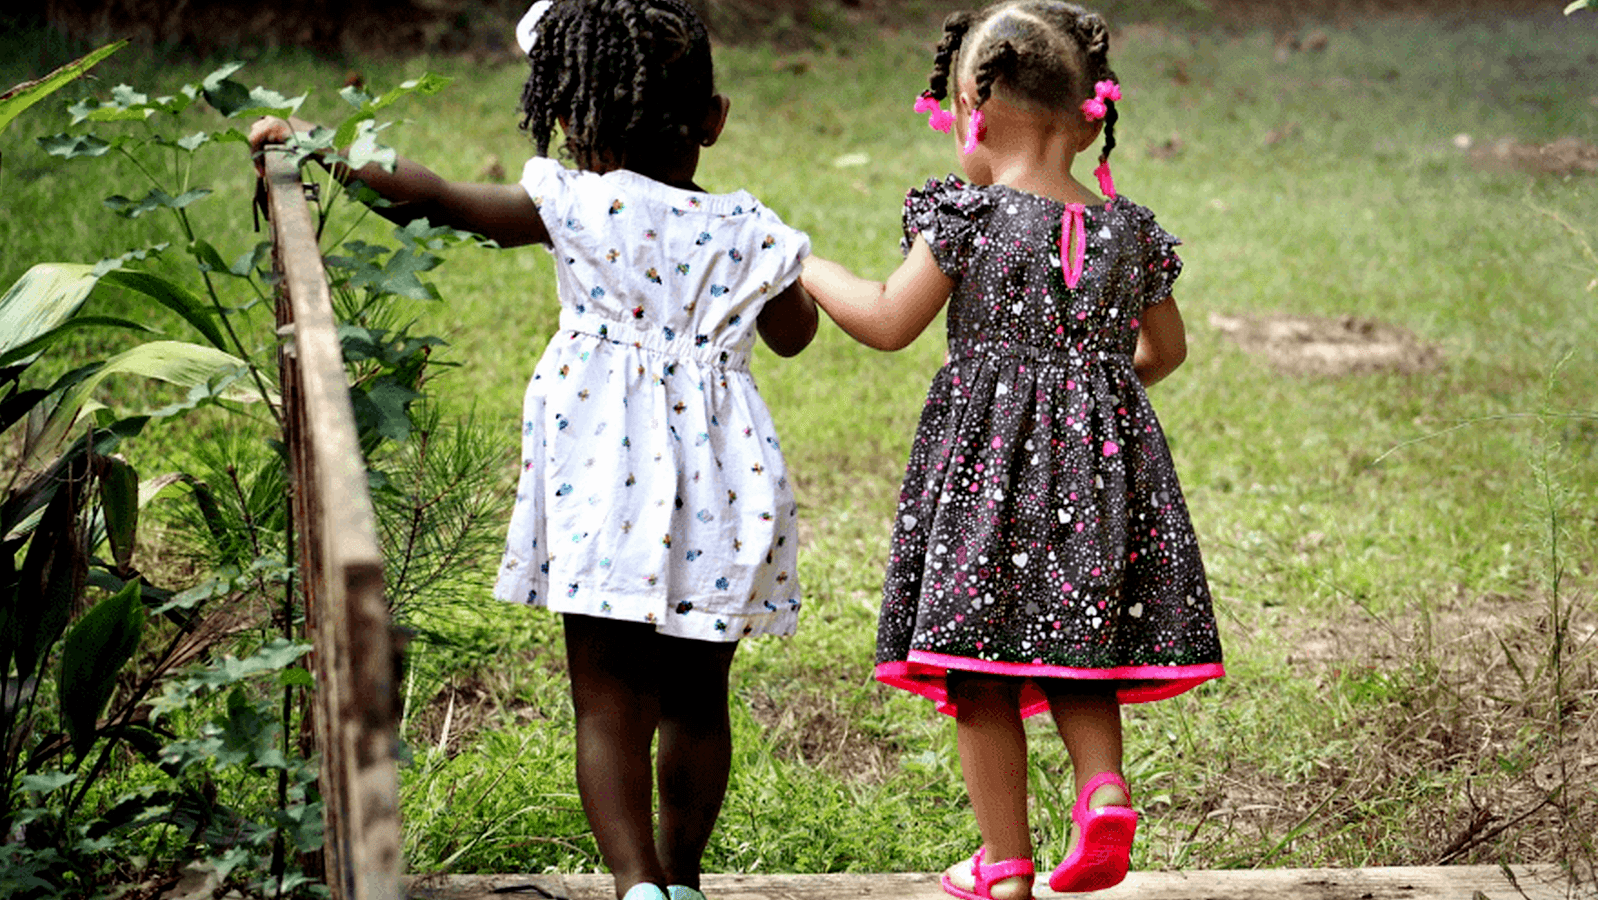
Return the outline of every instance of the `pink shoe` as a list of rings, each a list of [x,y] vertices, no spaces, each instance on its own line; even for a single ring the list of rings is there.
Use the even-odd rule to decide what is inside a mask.
[[[1012,859],[999,862],[989,866],[982,866],[981,861],[985,848],[979,848],[971,858],[974,881],[974,890],[967,890],[953,883],[946,872],[941,879],[942,888],[947,893],[962,900],[992,900],[991,888],[994,883],[1010,878],[1020,876],[1032,879],[1035,875],[1035,866],[1031,859]],[[1032,892],[1029,885],[1028,896]]]
[[[1108,888],[1121,882],[1128,872],[1132,845],[1138,817],[1136,811],[1124,806],[1107,806],[1091,809],[1087,805],[1089,797],[1100,787],[1110,784],[1120,787],[1130,800],[1130,791],[1121,776],[1105,771],[1093,777],[1082,789],[1072,811],[1078,837],[1076,846],[1052,873],[1048,881],[1050,889],[1063,893],[1091,892]]]

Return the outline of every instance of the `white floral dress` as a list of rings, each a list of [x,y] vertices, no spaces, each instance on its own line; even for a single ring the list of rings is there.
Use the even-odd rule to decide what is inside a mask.
[[[760,309],[796,279],[809,248],[807,235],[787,226],[748,193],[710,194],[681,190],[625,170],[601,174],[568,169],[545,157],[528,161],[521,181],[549,229],[561,306],[560,331],[552,338],[526,389],[522,422],[522,472],[494,596],[570,613],[652,623],[664,634],[724,642],[753,634],[792,634],[800,607],[796,507],[773,422],[747,367]]]

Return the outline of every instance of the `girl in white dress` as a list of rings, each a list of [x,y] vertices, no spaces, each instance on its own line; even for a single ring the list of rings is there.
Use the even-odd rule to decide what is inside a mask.
[[[563,614],[576,723],[578,786],[584,809],[620,896],[633,900],[699,900],[700,863],[727,788],[731,757],[727,675],[738,640],[745,635],[794,633],[800,603],[795,502],[772,421],[748,370],[749,355],[757,332],[779,356],[797,355],[816,334],[816,307],[797,279],[810,242],[745,192],[709,194],[694,182],[700,151],[716,142],[726,121],[728,101],[714,91],[709,37],[691,7],[679,0],[547,0],[533,5],[517,30],[532,69],[522,97],[523,126],[538,148],[517,185],[450,183],[413,161],[334,174],[365,183],[392,204],[378,212],[402,222],[421,217],[490,237],[506,248],[541,243],[555,256],[561,325],[534,371],[524,401],[520,481],[495,596],[547,607]],[[306,124],[267,119],[256,126],[251,145],[287,140]],[[547,157],[556,126],[575,169]]]

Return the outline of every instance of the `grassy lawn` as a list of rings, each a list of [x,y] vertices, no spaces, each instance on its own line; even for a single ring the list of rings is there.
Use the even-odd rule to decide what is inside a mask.
[[[1598,545],[1598,293],[1598,181],[1477,164],[1472,148],[1598,136],[1593,16],[1562,17],[1448,24],[1394,19],[1328,29],[1326,47],[1279,54],[1276,35],[1133,22],[1116,31],[1112,60],[1125,85],[1116,184],[1186,242],[1177,294],[1189,325],[1190,362],[1151,393],[1173,447],[1212,578],[1230,676],[1175,700],[1127,710],[1129,776],[1147,820],[1133,858],[1139,868],[1591,861],[1598,824],[1598,646],[1594,646]],[[807,613],[795,639],[748,641],[735,664],[737,753],[733,785],[706,864],[713,871],[937,871],[978,843],[959,777],[951,725],[924,703],[870,681],[877,595],[899,478],[925,389],[944,352],[937,328],[897,355],[867,350],[825,325],[814,346],[792,361],[760,353],[755,373],[777,420],[803,505]],[[576,800],[560,631],[553,617],[491,602],[488,557],[459,577],[476,598],[427,620],[439,639],[412,647],[405,737],[413,759],[402,775],[407,857],[414,871],[589,871],[601,866]],[[848,33],[803,53],[744,46],[718,49],[719,83],[734,105],[725,136],[705,157],[700,182],[713,190],[745,187],[813,238],[817,252],[881,277],[895,266],[903,191],[955,168],[955,148],[908,111],[930,63],[931,30],[904,35]],[[558,316],[548,255],[464,248],[435,274],[444,301],[414,310],[424,330],[446,336],[458,368],[434,384],[445,406],[503,426],[508,491],[521,390]],[[31,139],[66,127],[53,101],[6,132],[0,190],[0,277],[7,285],[36,260],[92,261],[147,241],[137,222],[112,225],[98,204],[107,187],[35,150]],[[444,58],[372,63],[361,72],[375,88],[432,70],[458,79],[442,96],[405,104],[391,142],[451,178],[472,178],[497,160],[513,179],[529,149],[515,127],[521,68]],[[1382,322],[1411,331],[1433,354],[1416,370],[1290,375],[1227,337],[1211,318],[1290,315]],[[1039,722],[1032,771],[1040,860],[1063,851],[1071,799],[1064,751]],[[238,77],[292,94],[312,89],[307,116],[331,116],[346,69],[288,54],[253,61]],[[218,192],[202,216],[235,246],[248,246],[250,173],[242,153],[195,178]],[[100,90],[126,79],[154,93],[197,78],[210,66],[127,55],[106,65]],[[182,435],[140,451],[182,460]],[[40,74],[5,66],[6,84]]]

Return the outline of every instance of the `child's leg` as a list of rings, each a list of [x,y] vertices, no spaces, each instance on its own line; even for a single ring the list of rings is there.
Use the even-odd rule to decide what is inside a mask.
[[[657,769],[659,784],[659,831],[656,850],[669,884],[698,888],[701,859],[721,809],[730,774],[732,747],[728,702],[728,673],[738,643],[719,644],[657,635],[661,651],[654,675],[660,682],[660,715]]]
[[[949,696],[956,706],[957,738],[961,767],[983,842],[985,863],[992,864],[1011,859],[1032,859],[1032,848],[1027,811],[1027,754],[1026,737],[1019,710],[1020,681],[950,671],[948,679]],[[1015,876],[993,884],[992,895],[999,900],[1014,900],[1031,896],[1031,881]],[[962,887],[972,884],[969,863],[960,863],[948,870],[949,877]]]
[[[637,883],[648,882],[664,886],[667,882],[654,844],[651,742],[661,716],[654,627],[649,625],[568,614],[563,617],[576,722],[577,782],[583,807],[606,865],[613,871],[618,898]]]
[[[1113,686],[1062,680],[1049,680],[1044,686],[1057,729],[1072,760],[1074,779],[1078,792],[1093,776],[1103,772],[1122,774],[1123,747],[1120,708]],[[1090,808],[1108,805],[1129,805],[1130,799],[1117,785],[1102,785],[1087,802]]]

